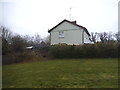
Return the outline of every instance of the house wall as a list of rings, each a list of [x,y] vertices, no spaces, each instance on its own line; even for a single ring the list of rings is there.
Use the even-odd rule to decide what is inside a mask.
[[[91,43],[91,42],[87,33],[84,31],[84,43]]]
[[[65,44],[74,45],[72,44],[77,45],[78,45],[83,43],[82,39],[82,35],[83,29],[74,25],[67,22],[65,22],[63,23],[56,28],[50,32],[51,38],[51,45],[62,43],[67,43]],[[60,38],[59,35],[59,31],[64,31],[64,37]]]

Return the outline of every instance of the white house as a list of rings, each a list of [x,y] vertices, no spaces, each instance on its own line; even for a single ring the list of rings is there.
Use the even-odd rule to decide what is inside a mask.
[[[77,24],[76,21],[69,21],[65,19],[66,20],[64,20],[55,26],[51,29],[47,31],[50,33],[50,39],[51,45],[59,44],[64,43],[70,45],[78,45],[86,43],[91,43],[90,36],[89,32],[88,31],[85,27],[82,26]]]

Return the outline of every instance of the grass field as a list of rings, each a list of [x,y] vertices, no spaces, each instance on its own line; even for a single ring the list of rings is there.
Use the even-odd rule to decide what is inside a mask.
[[[118,63],[117,59],[75,59],[67,60],[63,59],[65,60],[55,60],[45,61],[35,62],[20,64],[7,65],[3,66],[3,88],[118,88]]]

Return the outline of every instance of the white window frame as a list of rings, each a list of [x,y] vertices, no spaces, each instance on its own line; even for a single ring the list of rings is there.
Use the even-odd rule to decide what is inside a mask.
[[[64,38],[64,31],[59,31],[59,38]]]

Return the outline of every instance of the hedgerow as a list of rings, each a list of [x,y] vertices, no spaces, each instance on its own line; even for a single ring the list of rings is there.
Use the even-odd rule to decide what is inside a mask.
[[[97,44],[92,44],[76,45],[67,45],[63,44],[57,45],[51,45],[49,48],[49,56],[53,58],[117,58],[118,56],[118,44],[116,43],[95,43]]]

